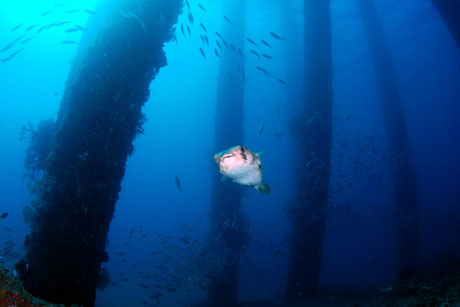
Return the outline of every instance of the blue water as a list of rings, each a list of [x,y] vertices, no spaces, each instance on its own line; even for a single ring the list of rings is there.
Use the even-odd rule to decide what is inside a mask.
[[[168,62],[152,83],[150,97],[143,110],[147,118],[143,133],[134,142],[135,152],[128,160],[122,188],[108,236],[110,261],[104,265],[115,283],[97,293],[96,306],[139,306],[156,292],[153,279],[146,279],[142,275],[164,276],[181,270],[176,292],[162,291],[161,306],[182,306],[187,302],[206,297],[206,292],[195,288],[189,293],[184,288],[184,279],[193,278],[193,262],[189,253],[196,255],[208,235],[210,202],[211,174],[218,171],[213,162],[214,117],[219,59],[209,50],[205,60],[197,49],[203,44],[198,34],[198,22],[205,24],[209,32],[219,31],[223,22],[222,0],[201,0],[207,11],[199,10],[196,0],[190,0],[195,22],[191,37],[184,38],[177,30],[178,43],[170,42],[164,45]],[[333,136],[330,211],[325,238],[320,283],[325,288],[379,287],[397,275],[394,209],[392,201],[391,167],[385,156],[387,146],[380,100],[368,47],[354,0],[333,1],[331,7],[333,50]],[[390,49],[406,120],[414,166],[416,170],[421,239],[420,262],[429,265],[435,263],[437,255],[450,247],[459,253],[460,189],[460,132],[460,51],[431,1],[411,0],[401,1],[375,0]],[[283,296],[288,264],[290,225],[285,211],[292,193],[289,124],[296,101],[290,101],[301,89],[280,84],[275,78],[289,79],[283,54],[301,38],[283,32],[277,1],[248,0],[246,16],[247,37],[270,40],[272,60],[264,60],[263,65],[274,77],[268,77],[255,68],[261,61],[249,54],[250,45],[246,41],[244,138],[240,142],[254,151],[263,150],[264,181],[270,184],[272,192],[268,197],[248,188],[242,206],[253,228],[248,249],[242,256],[239,290],[239,300],[276,299]],[[32,201],[24,174],[25,143],[18,140],[21,127],[29,122],[37,125],[42,119],[55,118],[78,44],[61,44],[65,40],[80,41],[82,32],[66,33],[65,26],[45,30],[23,45],[20,53],[0,66],[0,210],[9,214],[0,221],[0,245],[9,240],[15,242],[16,257],[1,255],[9,268],[24,254],[23,241],[28,229],[22,218],[22,208]],[[61,20],[84,26],[91,15],[83,11],[66,15],[65,11],[71,9],[97,9],[96,1],[61,1],[67,5],[46,16],[39,16],[58,2],[20,0],[0,3],[0,49],[19,36],[27,26]],[[298,31],[302,26],[302,6],[300,1],[294,1]],[[269,31],[283,34],[287,41],[270,39]],[[188,12],[185,8],[177,23],[186,25]],[[179,192],[175,184],[175,176],[179,177],[183,191]],[[191,247],[179,239],[185,237],[195,241]],[[17,49],[0,53],[1,60]],[[23,26],[14,32],[9,29],[23,22]],[[259,136],[259,126],[265,122],[264,131]]]

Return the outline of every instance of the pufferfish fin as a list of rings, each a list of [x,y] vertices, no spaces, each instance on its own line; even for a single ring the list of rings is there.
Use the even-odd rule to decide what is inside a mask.
[[[255,187],[259,193],[260,192],[261,194],[265,194],[269,195],[271,191],[271,190],[268,184],[263,183],[263,184],[256,186]]]
[[[262,150],[259,152],[255,154],[260,158],[265,152],[265,149],[263,150]]]
[[[223,175],[221,179],[220,178],[221,182],[225,182],[226,181],[228,177],[224,175]]]

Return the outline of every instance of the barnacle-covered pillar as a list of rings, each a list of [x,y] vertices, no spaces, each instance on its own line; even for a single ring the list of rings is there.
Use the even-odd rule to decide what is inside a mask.
[[[433,5],[435,6],[441,17],[444,21],[446,25],[449,29],[451,34],[455,40],[460,49],[460,1],[456,0],[432,0]]]
[[[31,227],[30,237],[27,241],[27,252],[26,259],[29,265],[29,273],[25,280],[25,286],[33,294],[52,302],[93,306],[101,263],[109,259],[105,250],[107,234],[118,196],[127,158],[133,151],[132,143],[142,124],[142,108],[149,95],[149,86],[161,67],[167,65],[163,49],[164,43],[170,39],[182,5],[182,0],[127,1],[113,9],[86,50],[80,50],[67,83],[49,153],[40,177],[35,182],[37,197],[32,206],[25,210],[25,216]]]
[[[415,268],[417,262],[419,241],[418,218],[418,209],[416,193],[416,182],[409,145],[409,140],[398,87],[389,48],[373,2],[369,0],[356,0],[362,19],[363,24],[376,74],[377,85],[382,99],[382,108],[392,161],[392,170],[394,193],[394,199],[396,210],[398,260],[401,277],[408,276]]]
[[[224,11],[231,18],[232,24],[224,20],[221,33],[226,42],[221,44],[224,50],[219,50],[221,57],[219,71],[215,118],[214,154],[241,143],[243,138],[244,84],[245,80],[244,73],[244,59],[242,55],[244,50],[245,16],[245,0],[224,1]],[[221,242],[224,248],[220,250],[220,269],[213,273],[213,277],[208,287],[208,306],[217,307],[235,306],[237,300],[238,278],[239,255],[241,247],[247,239],[247,226],[241,210],[242,188],[234,183],[229,181],[223,182],[214,162],[213,166],[212,187],[210,217],[212,238]],[[240,48],[241,53],[229,48],[225,48],[225,44],[232,44],[235,48]]]
[[[303,109],[300,113],[300,118],[294,121],[293,130],[293,148],[294,184],[294,196],[289,209],[289,217],[291,221],[292,231],[291,250],[286,291],[286,297],[288,301],[295,301],[317,290],[322,254],[324,233],[328,208],[328,197],[332,124],[331,125],[333,96],[332,85],[331,28],[330,19],[330,0],[304,0],[304,86]]]

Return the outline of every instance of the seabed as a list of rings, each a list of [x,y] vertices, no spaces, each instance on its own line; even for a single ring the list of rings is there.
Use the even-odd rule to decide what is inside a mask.
[[[299,307],[308,306],[323,307],[330,306],[351,306],[355,307],[370,306],[460,306],[460,268],[446,268],[437,271],[421,274],[415,277],[403,280],[399,280],[393,283],[375,290],[371,290],[363,292],[350,290],[350,289],[339,291],[322,291],[315,295],[304,299],[298,302],[290,304],[283,302],[283,300],[268,301],[246,302],[239,303],[237,307]],[[34,297],[23,288],[21,281],[17,279],[4,267],[0,267],[0,306],[17,306],[44,307],[52,306],[56,307],[65,305],[60,305],[50,304],[40,299]],[[196,307],[206,307],[206,303],[190,304],[189,306]]]

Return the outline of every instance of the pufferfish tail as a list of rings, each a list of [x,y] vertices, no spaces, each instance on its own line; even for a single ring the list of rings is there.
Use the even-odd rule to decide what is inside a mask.
[[[261,194],[265,194],[269,195],[271,191],[271,190],[268,184],[263,183],[263,184],[256,186],[255,187],[259,193],[260,192]]]

